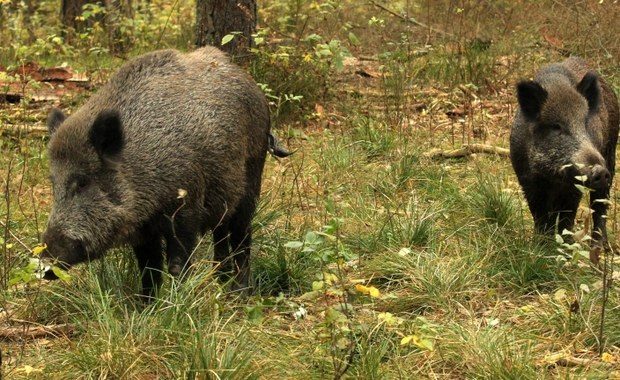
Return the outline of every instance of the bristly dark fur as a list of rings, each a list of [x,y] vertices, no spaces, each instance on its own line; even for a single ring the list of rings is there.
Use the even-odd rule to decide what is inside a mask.
[[[556,231],[561,234],[564,229],[571,230],[582,194],[576,186],[586,177],[585,185],[591,188],[590,206],[593,210],[593,239],[600,244],[606,240],[605,214],[608,204],[600,201],[608,198],[615,169],[615,153],[619,127],[619,114],[618,101],[612,89],[579,58],[572,57],[563,62],[544,67],[533,81],[521,81],[517,87],[519,108],[512,127],[510,139],[511,161],[532,213],[536,229],[539,233],[550,234]]]
[[[213,233],[214,257],[224,278],[233,273],[234,286],[246,289],[249,285],[249,265],[252,236],[251,223],[260,193],[262,172],[268,149],[276,156],[283,157],[289,154],[271,135],[268,105],[264,95],[248,74],[230,62],[229,57],[215,48],[207,47],[185,54],[172,50],[162,50],[143,55],[128,62],[79,110],[67,118],[58,110],[52,111],[48,121],[51,176],[54,188],[54,200],[43,242],[48,244],[44,256],[56,259],[64,267],[102,256],[111,247],[127,244],[133,248],[142,276],[142,293],[150,297],[161,283],[165,258],[170,274],[180,275],[187,269],[199,236],[209,230]]]

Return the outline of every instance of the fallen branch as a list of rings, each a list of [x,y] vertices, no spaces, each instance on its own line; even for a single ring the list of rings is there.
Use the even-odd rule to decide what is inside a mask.
[[[373,0],[370,0],[370,3],[395,17],[399,18],[403,21],[410,23],[419,27],[424,28],[436,33],[446,36],[453,37],[453,34],[442,30],[437,29],[418,21],[412,17],[406,17],[379,3]]]
[[[423,154],[423,156],[430,158],[456,158],[465,157],[474,154],[478,153],[495,154],[501,156],[509,156],[509,149],[483,144],[468,144],[459,149],[451,150],[433,149],[430,151]]]
[[[19,126],[6,125],[0,128],[0,135],[24,135],[22,134],[31,135],[29,134],[37,135],[41,135],[45,136],[48,135],[48,127],[30,126],[27,127]]]
[[[35,326],[11,327],[0,327],[0,340],[26,340],[46,338],[50,337],[57,338],[63,336],[73,335],[75,326],[67,324],[59,324],[57,325]]]

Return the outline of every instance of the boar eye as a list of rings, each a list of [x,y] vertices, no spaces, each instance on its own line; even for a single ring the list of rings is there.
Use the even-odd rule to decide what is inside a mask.
[[[88,186],[89,182],[88,177],[80,175],[73,177],[71,182],[70,183],[70,187],[73,191],[74,194],[80,193],[82,191]]]
[[[85,177],[79,177],[76,181],[77,188],[80,189],[81,189],[87,186],[88,182],[87,178]]]
[[[554,123],[549,126],[550,130],[551,130],[555,132],[561,132],[562,130],[563,129],[561,124],[557,123]]]

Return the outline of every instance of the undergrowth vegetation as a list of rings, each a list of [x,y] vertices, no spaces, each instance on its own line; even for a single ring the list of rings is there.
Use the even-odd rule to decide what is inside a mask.
[[[44,121],[52,105],[73,113],[125,59],[156,48],[191,49],[194,1],[136,1],[134,18],[121,20],[122,33],[112,38],[97,20],[69,43],[57,19],[59,1],[42,1],[33,9],[18,1],[0,1],[0,86],[0,177],[2,181],[0,208],[0,379],[91,378],[146,379],[163,378],[214,379],[413,379],[417,378],[536,379],[614,378],[620,376],[620,308],[613,251],[595,268],[588,263],[585,245],[534,237],[532,220],[506,155],[484,153],[447,158],[434,154],[477,143],[506,148],[515,105],[514,83],[546,63],[561,60],[568,52],[584,56],[619,91],[620,10],[615,2],[521,1],[330,1],[260,0],[255,58],[248,68],[271,103],[274,132],[294,154],[286,159],[267,158],[260,206],[253,222],[252,297],[240,298],[216,280],[213,270],[211,241],[207,235],[194,252],[195,269],[182,283],[168,277],[156,301],[146,305],[138,300],[139,276],[131,252],[124,247],[107,253],[105,259],[74,267],[62,282],[40,281],[30,260],[44,230],[51,202]],[[30,61],[44,67],[69,67],[89,78],[89,87],[58,87],[18,72]],[[613,187],[608,222],[611,246],[616,250],[618,192]],[[86,8],[84,18],[106,9]],[[21,101],[9,104],[10,94],[20,95]],[[128,50],[118,54],[118,38]]]

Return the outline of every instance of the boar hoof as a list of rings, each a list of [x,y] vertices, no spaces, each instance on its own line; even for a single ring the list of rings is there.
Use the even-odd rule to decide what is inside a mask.
[[[182,273],[182,266],[176,263],[172,264],[170,264],[168,268],[169,274],[175,277],[179,277]]]

